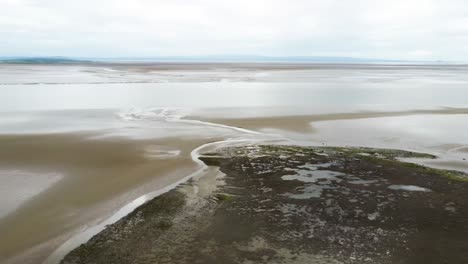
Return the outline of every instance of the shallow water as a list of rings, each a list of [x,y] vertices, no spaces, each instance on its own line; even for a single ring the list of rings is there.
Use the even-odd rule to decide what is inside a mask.
[[[454,169],[468,172],[468,154],[465,150],[468,145],[468,138],[465,131],[468,131],[468,114],[463,114],[457,115],[421,115],[390,117],[372,118],[367,118],[352,120],[342,120],[315,122],[311,124],[317,132],[310,136],[310,140],[323,142],[321,144],[334,145],[361,146],[370,146],[384,148],[389,148],[404,149],[419,152],[432,153],[440,158],[436,160],[425,160],[411,159],[413,161],[434,167],[446,169]]]
[[[315,112],[320,109],[324,112],[342,110],[357,110],[373,108],[387,110],[405,107],[406,109],[468,105],[467,100],[468,66],[433,66],[325,65],[318,65],[308,69],[287,70],[281,69],[272,70],[260,68],[256,69],[243,69],[238,66],[215,65],[207,69],[201,65],[199,71],[196,68],[166,71],[153,71],[130,66],[114,69],[110,66],[57,66],[1,65],[0,70],[0,85],[2,92],[0,99],[0,111],[84,109],[118,109],[134,107],[144,108],[157,107],[212,108],[261,108],[295,107],[291,114],[297,114],[297,108],[311,108]],[[222,80],[205,78],[207,76],[222,76]],[[180,76],[175,79],[167,76]]]
[[[78,240],[68,240],[81,231],[100,229],[95,227],[127,211],[121,209],[149,198],[146,194],[156,192],[174,184],[203,167],[192,153],[200,146],[223,146],[227,144],[264,141],[303,144],[350,145],[408,149],[435,154],[443,158],[426,163],[435,166],[468,171],[464,158],[468,152],[468,126],[468,67],[417,66],[339,66],[290,70],[227,68],[160,71],[132,67],[90,66],[2,66],[0,70],[0,194],[0,234],[0,262],[15,263],[40,263],[66,241],[70,245]]]

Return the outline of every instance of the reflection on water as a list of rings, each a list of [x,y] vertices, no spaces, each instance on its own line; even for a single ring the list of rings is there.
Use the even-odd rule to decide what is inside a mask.
[[[242,107],[310,107],[317,108],[324,106],[329,108],[348,109],[353,108],[358,110],[370,106],[388,105],[393,106],[403,105],[413,108],[419,108],[467,105],[468,91],[466,87],[467,83],[428,83],[423,85],[414,81],[386,82],[381,83],[345,81],[330,82],[304,83],[180,83],[158,84],[84,84],[62,85],[36,85],[32,86],[14,85],[7,85],[1,86],[0,111],[48,110],[79,109],[118,109],[136,107],[144,108],[159,107],[203,108]]]
[[[312,124],[317,131],[314,136],[315,138],[343,144],[354,144],[358,145],[367,144],[376,144],[400,146],[404,148],[410,146],[422,146],[423,144],[428,148],[449,144],[468,145],[468,137],[465,132],[468,131],[468,115],[417,115],[413,116],[388,117],[376,118],[368,118],[353,120],[345,120],[316,122]],[[346,137],[342,137],[344,129],[348,133]]]
[[[414,151],[430,153],[439,157],[439,160],[422,160],[421,163],[435,167],[446,169],[454,169],[468,172],[468,154],[466,150],[468,147],[468,137],[466,133],[468,130],[468,114],[461,115],[423,115],[359,119],[316,122],[312,124],[316,131],[310,138],[310,140],[322,142],[331,145],[370,146],[375,147],[405,149]]]
[[[136,67],[89,66],[39,66],[17,65],[15,66],[0,66],[0,111],[84,109],[118,109],[134,107],[146,108],[155,107],[215,108],[236,107],[314,107],[318,109],[322,107],[356,109],[366,106],[383,105],[387,106],[432,107],[467,105],[468,91],[466,87],[468,83],[468,66],[427,66],[343,65],[305,65],[302,69],[296,65],[289,71],[285,65],[273,69],[241,65],[230,67],[223,65],[208,65],[178,70],[162,71],[148,67],[140,69]]]

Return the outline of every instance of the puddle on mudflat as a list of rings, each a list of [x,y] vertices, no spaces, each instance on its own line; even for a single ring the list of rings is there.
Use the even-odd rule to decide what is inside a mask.
[[[391,185],[387,188],[394,190],[410,191],[415,192],[429,192],[432,190],[425,188],[421,187],[412,185]]]

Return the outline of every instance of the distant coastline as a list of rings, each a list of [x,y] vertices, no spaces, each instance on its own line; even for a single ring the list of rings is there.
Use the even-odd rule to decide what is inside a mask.
[[[88,63],[286,63],[309,64],[406,64],[460,64],[460,62],[434,61],[416,61],[381,59],[360,58],[350,57],[316,56],[277,56],[235,55],[215,55],[211,56],[166,56],[144,57],[76,57],[54,56],[36,56],[0,57],[0,63],[5,64],[65,64]]]
[[[89,63],[92,61],[87,60],[83,60],[64,57],[0,57],[0,63],[5,64],[63,64],[84,63]]]

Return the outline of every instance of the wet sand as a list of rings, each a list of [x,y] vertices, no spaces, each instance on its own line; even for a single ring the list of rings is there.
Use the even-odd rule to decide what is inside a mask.
[[[55,134],[51,135],[0,135],[0,167],[6,171],[19,169],[31,173],[31,177],[52,173],[59,174],[62,178],[45,190],[36,195],[31,199],[25,199],[21,206],[0,219],[0,232],[2,236],[0,243],[0,258],[2,262],[12,256],[16,256],[11,263],[39,263],[56,247],[85,225],[92,226],[101,221],[130,201],[146,193],[166,186],[191,173],[197,166],[190,157],[190,152],[195,148],[205,143],[207,140],[193,139],[167,138],[156,140],[131,140],[124,138],[93,139],[94,134]],[[171,152],[164,151],[174,149],[180,150],[180,155],[171,156]],[[23,184],[14,182],[6,188],[14,189],[16,184]],[[34,189],[33,180],[28,182],[29,188]],[[156,152],[154,148],[161,150]]]
[[[258,82],[262,83],[289,82],[307,82],[312,83],[325,80],[331,81],[327,74],[339,74],[339,78],[346,77],[356,78],[355,72],[363,79],[369,78],[376,82],[381,82],[380,77],[390,80],[412,79],[411,74],[418,76],[427,72],[443,79],[467,81],[466,72],[468,65],[418,64],[371,64],[293,63],[183,63],[161,62],[157,63],[145,62],[96,62],[92,63],[62,64],[57,65],[31,64],[0,64],[0,85],[72,84],[147,83],[190,83],[221,82]],[[453,71],[456,75],[445,74],[445,71]]]
[[[388,112],[368,112],[346,113],[320,114],[312,115],[282,116],[235,118],[208,118],[201,116],[189,116],[185,118],[188,119],[202,120],[204,121],[255,130],[269,129],[270,128],[301,133],[309,133],[314,132],[313,122],[339,120],[361,119],[368,118],[390,117],[428,114],[435,115],[445,115],[468,114],[468,108],[445,108],[443,109],[421,110],[398,111]]]

